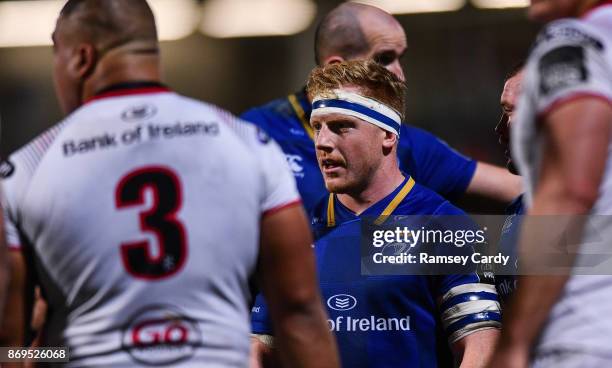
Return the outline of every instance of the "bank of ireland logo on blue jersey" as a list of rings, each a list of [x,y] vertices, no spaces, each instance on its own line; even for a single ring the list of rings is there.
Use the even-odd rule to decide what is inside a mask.
[[[351,295],[347,294],[337,294],[327,299],[327,306],[333,310],[340,311],[347,311],[351,310],[355,308],[357,304],[357,299]]]

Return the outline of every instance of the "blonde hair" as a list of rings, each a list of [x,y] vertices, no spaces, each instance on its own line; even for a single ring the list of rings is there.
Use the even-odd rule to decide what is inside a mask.
[[[343,87],[352,86],[357,87],[362,95],[376,100],[386,105],[395,110],[400,116],[402,120],[405,118],[405,83],[400,80],[397,76],[379,64],[371,60],[351,60],[327,65],[315,68],[311,73],[308,79],[307,86],[307,91],[310,99],[313,100],[316,96],[331,98],[335,97],[333,91]]]

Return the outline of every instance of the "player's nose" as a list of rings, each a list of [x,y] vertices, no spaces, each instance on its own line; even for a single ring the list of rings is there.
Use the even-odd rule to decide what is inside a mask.
[[[316,149],[321,151],[330,152],[334,150],[334,144],[331,132],[329,128],[323,123],[321,127],[317,133],[315,137],[315,145]]]
[[[390,71],[396,75],[401,81],[405,82],[405,76],[399,59],[396,59],[393,63],[389,64],[388,69]]]

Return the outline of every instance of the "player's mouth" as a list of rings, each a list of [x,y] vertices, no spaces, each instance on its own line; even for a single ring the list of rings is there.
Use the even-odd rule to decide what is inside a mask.
[[[344,167],[343,163],[342,162],[338,160],[328,159],[324,159],[322,160],[321,161],[321,167],[324,174],[328,175],[336,173]]]

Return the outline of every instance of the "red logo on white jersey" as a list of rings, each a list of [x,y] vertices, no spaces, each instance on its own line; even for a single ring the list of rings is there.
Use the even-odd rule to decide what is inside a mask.
[[[155,365],[176,363],[189,358],[194,354],[195,350],[201,343],[202,336],[196,321],[183,315],[173,307],[165,306],[155,306],[141,311],[136,314],[123,334],[123,348],[129,352],[133,359],[141,363]]]

